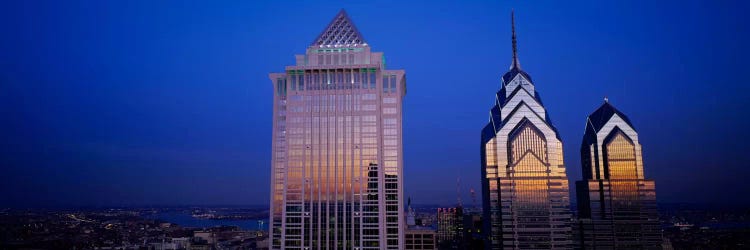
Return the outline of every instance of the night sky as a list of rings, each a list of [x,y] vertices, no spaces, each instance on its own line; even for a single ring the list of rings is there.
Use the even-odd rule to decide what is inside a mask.
[[[406,69],[408,90],[404,108],[405,193],[417,204],[452,204],[456,202],[456,177],[460,177],[464,204],[471,204],[468,189],[480,190],[479,141],[503,73],[507,72],[511,58],[510,9],[515,9],[521,66],[531,75],[564,144],[565,161],[571,185],[581,178],[579,149],[587,115],[597,109],[606,95],[614,106],[629,116],[640,134],[647,177],[656,180],[658,201],[750,205],[750,151],[749,93],[750,89],[750,24],[747,1],[618,1],[613,3],[554,1],[495,1],[491,2],[429,1],[411,3],[366,1],[357,2],[205,1],[1,1],[0,14],[0,207],[263,204],[268,204],[272,121],[272,85],[267,75],[294,63],[294,54],[301,54],[341,8],[345,8],[373,50],[384,52],[390,69]]]

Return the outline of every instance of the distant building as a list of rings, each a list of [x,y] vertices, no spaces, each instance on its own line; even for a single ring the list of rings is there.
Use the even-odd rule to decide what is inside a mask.
[[[656,205],[654,181],[645,178],[643,169],[642,152],[637,133],[628,117],[616,109],[605,99],[605,103],[588,117],[581,150],[582,171],[584,180],[576,182],[579,220],[577,225],[576,240],[583,249],[662,249],[662,238]]]
[[[269,249],[269,238],[266,237],[260,240],[256,241],[256,248],[259,250],[265,250]]]
[[[191,238],[189,237],[180,237],[174,238],[175,237],[171,238],[171,242],[175,244],[176,249],[186,249],[190,247]]]
[[[215,244],[216,242],[216,234],[213,232],[209,230],[205,231],[195,231],[194,234],[194,238],[207,244]]]
[[[416,214],[414,210],[411,205],[411,198],[409,198],[407,203],[406,222],[406,226],[404,230],[405,238],[405,242],[404,249],[437,249],[437,245],[436,232],[434,228],[421,226],[416,226]]]
[[[410,227],[405,230],[405,250],[418,249],[437,249],[437,243],[435,230],[431,228],[423,227]]]
[[[212,245],[206,244],[192,244],[191,246],[190,244],[189,250],[210,250],[212,249]]]
[[[416,226],[416,215],[414,210],[411,206],[411,198],[409,198],[408,201],[407,205],[406,220],[406,226],[408,227],[412,227]]]
[[[482,219],[480,213],[469,212],[465,212],[463,216],[463,232],[462,243],[463,249],[484,249],[484,236],[482,232]]]
[[[177,248],[177,247],[174,243],[166,242],[161,242],[157,243],[149,243],[148,245],[148,249],[161,250],[170,250],[185,249],[183,248]]]
[[[454,208],[438,208],[437,215],[437,237],[439,248],[454,248],[458,249],[461,245],[462,241],[462,237],[464,233],[463,228],[463,211],[462,207],[458,207]]]
[[[286,66],[282,72],[268,75],[274,87],[273,114],[270,231],[270,249],[402,249],[404,245],[403,187],[402,102],[406,92],[405,70],[388,70],[383,52],[374,52],[343,9],[307,48],[305,55],[296,55],[296,65]]]
[[[513,54],[510,70],[502,76],[502,86],[495,96],[495,103],[489,114],[489,122],[482,131],[480,148],[482,185],[484,233],[487,237],[485,247],[491,249],[566,249],[572,247],[572,237],[568,181],[563,160],[563,149],[561,139],[548,114],[529,74],[521,69],[517,54],[514,20],[512,14],[512,42]]]

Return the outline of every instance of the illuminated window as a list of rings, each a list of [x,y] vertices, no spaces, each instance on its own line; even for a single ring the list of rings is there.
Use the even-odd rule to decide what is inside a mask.
[[[636,168],[636,164],[635,147],[632,141],[619,129],[615,129],[608,137],[605,141],[604,152],[605,150],[605,178],[610,179],[611,191],[611,195],[613,202],[613,209],[621,211],[633,208],[633,201],[638,199],[638,190],[637,183],[634,179],[638,178],[638,174]]]
[[[606,161],[605,176],[610,179],[637,179],[637,174],[636,165],[635,148],[633,143],[623,132],[618,129],[611,134],[605,144],[606,155],[605,158]]]
[[[547,171],[548,167],[546,163],[547,153],[547,146],[543,134],[532,123],[527,120],[523,120],[515,131],[511,133],[509,140],[510,163],[514,171],[513,176],[517,178],[514,182],[515,191],[514,200],[518,214],[518,220],[522,220],[526,219],[524,215],[534,216],[535,211],[546,211],[548,200],[548,188]],[[545,221],[526,222],[527,225],[532,226],[537,223],[543,222],[544,225],[548,225]]]

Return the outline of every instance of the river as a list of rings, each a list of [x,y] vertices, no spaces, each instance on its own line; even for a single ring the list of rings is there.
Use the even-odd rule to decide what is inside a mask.
[[[147,215],[146,218],[163,220],[184,227],[191,227],[206,228],[218,226],[237,226],[244,230],[258,230],[259,228],[264,231],[268,231],[268,219],[254,220],[212,220],[192,217],[191,213],[170,211],[171,212],[163,212]]]

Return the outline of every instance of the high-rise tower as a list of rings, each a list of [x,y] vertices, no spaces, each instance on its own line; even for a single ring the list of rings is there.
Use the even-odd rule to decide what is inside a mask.
[[[305,55],[296,55],[296,65],[286,67],[284,73],[270,73],[274,89],[270,231],[271,249],[400,249],[404,247],[402,189],[403,158],[402,149],[402,100],[406,91],[404,70],[386,70],[383,52],[373,52],[344,10],[341,10],[307,49]]]
[[[637,133],[628,117],[616,109],[605,99],[605,103],[588,117],[581,149],[582,172],[584,180],[576,182],[579,218],[575,240],[585,249],[661,249],[661,234],[656,206],[654,181],[645,179],[643,169],[642,152]]]
[[[483,192],[484,230],[487,238],[486,247],[490,249],[515,249],[522,248],[551,249],[570,249],[572,241],[571,236],[568,184],[563,158],[561,140],[548,115],[529,75],[522,70],[518,59],[514,19],[512,13],[512,42],[513,54],[510,70],[502,76],[502,88],[496,93],[495,104],[489,114],[489,124],[483,129],[481,137],[481,168]]]

